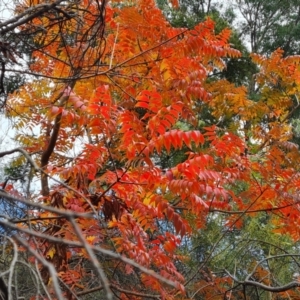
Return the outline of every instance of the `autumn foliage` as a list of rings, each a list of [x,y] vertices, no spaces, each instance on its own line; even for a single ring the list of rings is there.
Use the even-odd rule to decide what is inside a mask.
[[[236,283],[266,289],[276,287],[263,263],[256,266],[255,260],[248,266],[247,273],[255,273],[255,279],[244,274],[232,274],[227,270],[217,272],[209,267],[209,261],[226,234],[241,230],[249,220],[265,212],[273,234],[287,235],[295,242],[299,240],[299,150],[293,139],[290,117],[299,105],[300,57],[285,57],[280,49],[267,58],[253,53],[252,58],[260,70],[254,77],[257,94],[255,98],[249,94],[246,86],[237,86],[213,74],[226,67],[226,59],[239,59],[240,53],[229,45],[230,30],[226,29],[216,34],[214,22],[209,18],[192,29],[174,28],[170,25],[152,0],[142,1],[82,1],[51,2],[61,4],[63,10],[50,10],[18,28],[32,37],[31,43],[37,47],[32,50],[28,74],[36,75],[8,97],[5,111],[15,121],[16,140],[23,147],[17,163],[30,162],[33,176],[40,181],[30,197],[26,197],[12,185],[6,185],[2,197],[11,197],[33,205],[26,218],[17,225],[4,220],[0,222],[20,232],[15,240],[20,250],[28,253],[28,263],[36,266],[49,295],[55,299],[77,299],[98,291],[98,299],[228,299],[242,299],[242,289],[232,289]],[[196,262],[196,270],[188,272],[193,236],[206,228],[209,219],[222,217],[223,231],[211,247],[204,260]],[[297,298],[297,281],[291,281],[291,287],[279,291]],[[24,1],[23,5],[17,7],[16,14],[39,4],[34,1]],[[166,159],[176,153],[179,160]],[[171,1],[175,9],[178,1]]]

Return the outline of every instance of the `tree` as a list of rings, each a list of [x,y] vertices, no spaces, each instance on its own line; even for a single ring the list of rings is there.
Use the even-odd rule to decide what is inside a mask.
[[[245,0],[235,0],[231,9],[231,10],[235,7],[240,13],[242,20],[239,25],[240,31],[242,36],[248,39],[252,51],[255,52],[269,54],[280,47],[285,51],[285,55],[299,54],[299,29],[300,13],[298,1],[290,1],[286,2],[281,0],[271,1]]]
[[[239,299],[248,297],[299,297],[299,282],[293,279],[298,266],[298,214],[299,192],[298,147],[292,143],[292,129],[288,121],[298,97],[299,57],[284,58],[281,50],[275,51],[269,58],[256,54],[251,55],[260,70],[255,78],[259,93],[254,101],[247,96],[247,88],[212,75],[226,67],[226,58],[240,57],[240,52],[229,46],[230,30],[224,29],[216,34],[214,20],[208,18],[190,29],[172,27],[153,1],[112,1],[109,5],[104,1],[56,1],[44,3],[29,1],[16,6],[15,17],[0,25],[1,34],[15,33],[27,47],[28,68],[17,66],[8,68],[12,58],[6,62],[3,70],[28,76],[27,81],[4,102],[6,114],[15,120],[16,139],[20,147],[0,152],[0,159],[18,153],[16,166],[28,166],[23,173],[28,184],[40,179],[40,187],[32,186],[29,194],[14,184],[3,184],[0,196],[8,201],[20,203],[27,207],[26,216],[12,217],[8,211],[1,216],[0,225],[16,233],[3,244],[6,262],[4,274],[10,297],[20,297],[19,279],[24,269],[31,275],[33,289],[24,296],[29,299],[169,299]],[[215,123],[211,124],[199,119],[204,113]],[[11,46],[7,45],[12,55],[18,60]],[[183,154],[176,160],[173,156],[175,152]],[[286,267],[280,268],[280,261],[284,261]],[[169,4],[177,7],[176,0]]]

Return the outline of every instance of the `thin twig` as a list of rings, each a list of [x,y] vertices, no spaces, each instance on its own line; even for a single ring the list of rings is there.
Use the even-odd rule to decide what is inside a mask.
[[[119,24],[117,24],[117,31],[116,33],[114,42],[112,51],[110,59],[109,68],[110,70],[112,65],[114,54],[115,49],[115,45],[116,45],[119,32]]]
[[[106,276],[100,263],[94,253],[91,247],[88,243],[83,237],[83,235],[80,229],[77,224],[73,218],[69,218],[70,221],[78,238],[81,242],[83,247],[84,247],[88,254],[90,258],[95,270],[98,274],[106,292],[106,296],[107,300],[113,300],[113,296],[109,283],[107,276]]]
[[[132,266],[137,268],[142,272],[149,275],[166,284],[177,289],[178,285],[174,282],[160,275],[152,270],[145,267],[137,263],[133,260],[114,252],[110,250],[105,249],[98,246],[88,245],[94,251],[121,261]],[[34,231],[24,228],[22,228],[9,222],[8,220],[4,219],[0,219],[0,225],[8,227],[19,232],[22,232],[32,236],[47,240],[55,243],[62,244],[69,246],[77,247],[82,248],[84,247],[81,242],[74,241],[66,239],[60,238]],[[69,219],[73,217],[70,215]]]
[[[57,278],[58,278],[57,272],[56,271],[53,265],[49,262],[31,247],[30,246],[25,240],[16,235],[15,234],[15,239],[25,247],[30,253],[46,267],[47,267],[51,276],[54,289],[55,292],[58,299],[59,300],[65,300],[62,295],[63,295]]]

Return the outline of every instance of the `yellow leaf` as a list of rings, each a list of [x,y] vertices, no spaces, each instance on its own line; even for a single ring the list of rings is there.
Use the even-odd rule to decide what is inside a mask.
[[[52,247],[47,251],[46,256],[47,258],[51,258],[52,259],[53,258],[55,253],[56,253],[56,251],[54,247]]]
[[[89,243],[89,244],[93,244],[94,240],[95,240],[95,236],[87,236],[86,239]]]
[[[168,64],[166,59],[164,59],[161,64],[160,66],[160,70],[164,80],[165,81],[167,82],[170,78],[171,80],[171,75],[170,68]]]

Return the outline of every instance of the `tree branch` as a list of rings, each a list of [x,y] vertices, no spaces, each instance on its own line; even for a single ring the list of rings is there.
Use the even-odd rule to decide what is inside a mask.
[[[56,0],[56,1],[50,4],[39,4],[29,8],[22,13],[21,13],[14,17],[9,19],[5,22],[1,22],[0,25],[0,35],[4,35],[9,32],[12,32],[13,30],[21,25],[28,23],[34,19],[34,18],[42,16],[45,13],[53,9],[59,5],[61,3],[65,1],[66,0]]]
[[[241,281],[236,278],[232,275],[225,269],[225,272],[236,282],[244,286],[252,286],[257,287],[269,292],[278,293],[282,292],[298,287],[300,287],[300,282],[298,282],[294,281],[282,286],[276,287],[272,287],[255,281],[247,280]]]
[[[177,283],[162,276],[152,270],[147,268],[124,256],[114,252],[110,250],[105,249],[98,246],[88,245],[94,251],[121,261],[134,267],[138,269],[142,272],[153,277],[162,282],[172,287],[177,289],[178,287]],[[21,232],[40,238],[45,239],[54,243],[63,244],[68,246],[72,246],[80,248],[85,247],[81,242],[60,238],[55,237],[50,235],[44,234],[28,229],[20,227],[11,223],[6,219],[0,219],[0,225],[8,227],[19,232]],[[68,219],[72,218],[70,212]],[[86,241],[83,242],[87,243]]]

